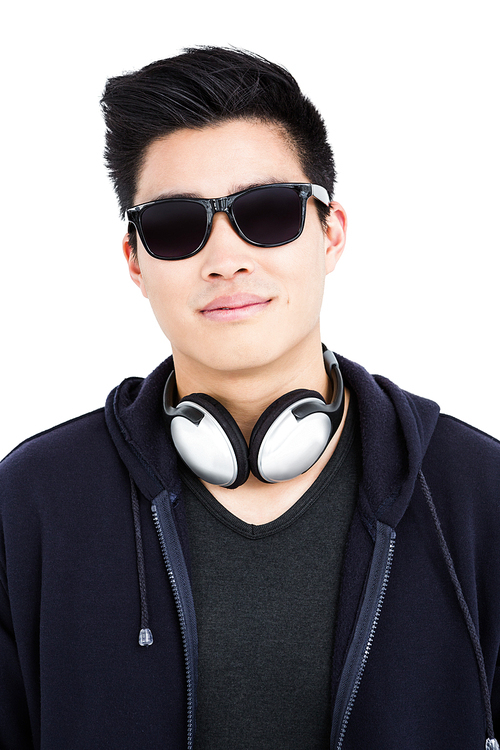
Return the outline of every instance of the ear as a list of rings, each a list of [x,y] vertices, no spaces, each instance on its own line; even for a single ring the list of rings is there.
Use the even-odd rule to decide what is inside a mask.
[[[326,274],[331,273],[334,269],[343,252],[346,240],[347,222],[347,216],[342,206],[338,202],[334,201],[330,205],[330,212],[327,221],[327,228],[325,234],[326,264]]]
[[[129,273],[132,280],[140,289],[144,297],[148,298],[142,274],[139,263],[137,252],[134,252],[129,240],[130,240],[129,234],[127,233],[124,238],[122,244],[123,250],[129,269]]]

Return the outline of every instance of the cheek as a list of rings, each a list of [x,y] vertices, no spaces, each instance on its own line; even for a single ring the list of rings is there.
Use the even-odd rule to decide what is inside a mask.
[[[296,249],[293,260],[293,283],[295,287],[295,291],[301,301],[302,306],[317,310],[321,307],[326,275],[326,263],[324,242],[322,233],[314,232],[311,237],[304,237],[304,241]]]
[[[143,268],[142,283],[154,314],[165,335],[170,339],[182,324],[182,312],[185,308],[186,304],[182,291],[185,287],[175,273],[170,273],[174,269],[162,268],[165,262],[159,261],[161,266]]]

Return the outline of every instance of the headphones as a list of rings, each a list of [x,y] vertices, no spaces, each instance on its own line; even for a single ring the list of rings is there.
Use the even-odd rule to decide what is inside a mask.
[[[181,458],[196,475],[209,483],[233,489],[243,484],[251,471],[261,482],[274,483],[289,480],[305,472],[318,460],[341,423],[344,409],[344,386],[337,359],[331,351],[324,349],[324,364],[333,386],[332,402],[328,405],[317,391],[297,389],[280,397],[265,410],[254,426],[248,446],[234,418],[217,400],[206,394],[197,393],[184,397],[175,407],[176,384],[174,371],[168,376],[163,395],[164,415],[176,449]]]

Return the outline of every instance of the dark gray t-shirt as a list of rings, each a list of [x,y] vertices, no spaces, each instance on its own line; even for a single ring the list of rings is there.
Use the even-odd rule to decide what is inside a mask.
[[[320,476],[303,496],[279,518],[263,525],[249,525],[225,509],[186,467],[182,471],[192,562],[192,582],[199,637],[199,677],[196,750],[328,750],[331,721],[331,665],[336,609],[344,547],[357,496],[360,468],[360,455],[356,411],[351,402],[345,426],[336,450]]]

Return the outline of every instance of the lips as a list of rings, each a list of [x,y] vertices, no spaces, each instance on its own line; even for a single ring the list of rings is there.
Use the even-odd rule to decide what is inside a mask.
[[[234,295],[217,297],[200,310],[204,317],[215,320],[235,320],[250,317],[266,307],[272,301],[268,298],[264,298],[253,294],[238,294]]]

